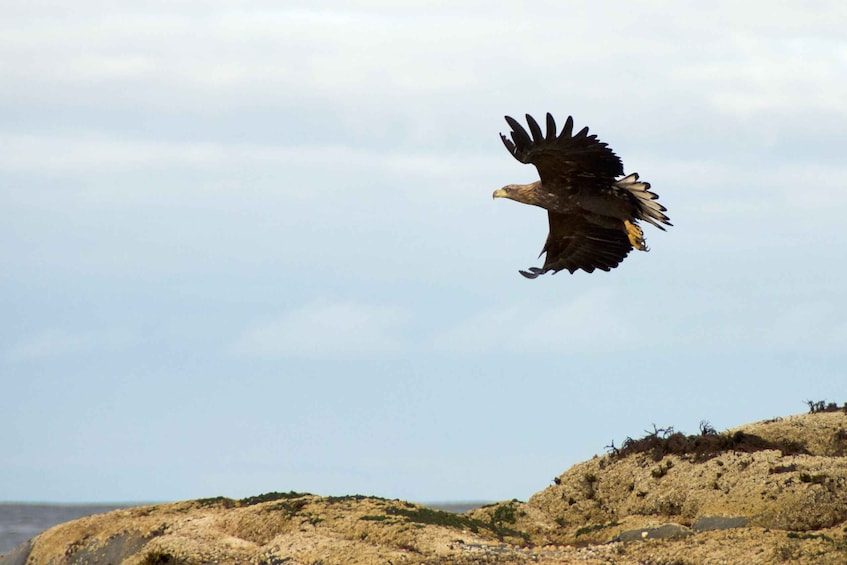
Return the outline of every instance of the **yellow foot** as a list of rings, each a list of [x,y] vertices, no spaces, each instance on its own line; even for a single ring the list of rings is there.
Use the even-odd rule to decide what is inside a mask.
[[[641,251],[649,251],[643,236],[643,232],[640,227],[625,219],[624,224],[629,241],[634,248]]]

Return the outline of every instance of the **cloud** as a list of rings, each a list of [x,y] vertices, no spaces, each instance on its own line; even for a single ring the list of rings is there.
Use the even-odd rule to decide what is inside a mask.
[[[391,307],[348,302],[334,302],[318,301],[294,309],[273,320],[258,325],[246,331],[234,341],[229,350],[234,355],[252,357],[353,357],[375,354],[389,354],[401,352],[406,348],[406,343],[400,334],[407,317],[403,310]]]
[[[458,41],[466,52],[468,39],[508,32],[508,21],[481,20],[473,27],[445,12],[424,18],[409,17],[409,12],[346,7],[338,10],[271,8],[254,5],[234,8],[228,4],[197,11],[173,9],[164,14],[132,3],[93,14],[53,16],[41,13],[38,27],[30,25],[31,12],[2,25],[2,47],[23,65],[5,65],[0,77],[41,84],[60,84],[71,88],[65,93],[79,100],[96,91],[114,93],[101,102],[112,107],[130,103],[151,107],[217,108],[251,103],[276,104],[307,98],[328,100],[341,92],[371,99],[375,83],[390,84],[392,92],[420,95],[424,92],[454,91],[474,81],[477,59],[454,56]],[[431,42],[434,35],[451,37],[453,48]],[[23,97],[23,87],[15,93]],[[499,50],[509,51],[505,43]]]
[[[123,332],[117,331],[103,331],[77,332],[60,329],[47,329],[41,332],[21,340],[11,345],[4,354],[7,360],[28,360],[60,357],[97,351],[121,349],[129,344],[131,340],[130,336]]]
[[[598,287],[579,293],[562,304],[554,305],[528,301],[489,307],[435,333],[428,345],[433,351],[458,353],[563,354],[616,354],[633,351],[648,351],[675,354],[685,351],[722,351],[841,352],[847,340],[847,325],[841,304],[827,304],[811,296],[817,292],[810,289],[807,297],[801,298],[797,289],[779,289],[770,294],[751,294],[727,288],[721,291],[709,285],[704,293],[698,287],[674,289],[672,284],[661,291],[657,288],[638,296],[632,295],[628,286]],[[820,288],[822,292],[832,295],[832,289]],[[684,310],[678,306],[686,302]]]
[[[805,97],[844,110],[840,14],[845,8],[834,2],[803,10],[753,2],[703,7],[690,6],[670,13],[659,3],[646,3],[618,11],[616,19],[605,17],[605,8],[588,2],[548,3],[531,12],[513,5],[495,9],[477,2],[393,6],[378,2],[341,3],[282,8],[266,3],[204,3],[202,8],[129,2],[105,6],[84,2],[72,12],[16,6],[0,25],[1,48],[10,55],[0,74],[8,86],[4,94],[21,100],[52,99],[55,88],[62,87],[63,99],[106,107],[130,106],[215,111],[228,107],[334,106],[356,110],[343,112],[350,123],[374,127],[387,109],[405,109],[468,94],[478,107],[499,107],[504,99],[492,91],[517,92],[526,104],[536,104],[539,90],[547,100],[620,100],[632,80],[638,80],[639,99],[669,91],[685,95],[689,107],[694,99],[707,100],[726,111],[746,113],[761,108],[789,109]],[[601,80],[584,80],[608,67],[622,81],[619,88],[610,88]],[[557,33],[540,33],[553,21],[561,22]],[[421,112],[418,121],[432,121]]]
[[[717,84],[718,88],[711,88],[708,98],[718,111],[736,116],[793,112],[800,108],[812,108],[818,112],[847,114],[847,84],[843,79],[847,64],[843,52],[843,37],[754,37],[741,35],[733,41],[732,50],[719,59],[692,65],[681,72],[681,76],[695,84]]]
[[[285,170],[290,175],[299,170],[313,174],[331,162],[333,168],[347,173],[376,174],[418,178],[446,177],[471,179],[498,165],[502,167],[504,159],[498,154],[483,157],[446,155],[430,152],[367,150],[339,143],[332,145],[290,145],[226,142],[183,142],[142,140],[89,132],[79,132],[73,135],[51,134],[0,133],[0,172],[78,174],[121,172],[145,172],[176,169],[213,172],[227,171],[242,172],[258,167],[273,171]]]
[[[627,322],[630,309],[619,294],[611,289],[600,287],[583,293],[561,305],[535,304],[512,304],[489,307],[438,333],[431,341],[431,347],[436,350],[470,353],[493,351],[515,353],[592,353],[637,347],[638,327]]]

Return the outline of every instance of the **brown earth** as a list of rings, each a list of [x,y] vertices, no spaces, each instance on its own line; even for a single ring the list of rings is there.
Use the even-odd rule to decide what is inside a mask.
[[[402,501],[359,496],[323,497],[300,493],[272,493],[242,500],[217,498],[126,509],[76,520],[52,528],[0,560],[0,565],[125,563],[129,565],[231,563],[266,565],[394,564],[581,563],[660,564],[733,563],[847,563],[847,413],[835,411],[801,415],[751,424],[719,434],[707,427],[694,437],[660,429],[639,440],[629,440],[621,448],[572,467],[527,502],[505,501],[458,515]]]

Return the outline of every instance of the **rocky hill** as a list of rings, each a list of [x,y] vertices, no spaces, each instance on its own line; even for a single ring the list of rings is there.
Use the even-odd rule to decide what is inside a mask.
[[[458,515],[402,501],[359,496],[323,497],[301,493],[272,493],[240,500],[215,498],[126,509],[76,520],[54,527],[0,559],[0,565],[124,563],[129,565],[231,563],[266,565],[395,564],[574,563],[669,564],[724,563],[847,563],[847,414],[839,407],[816,405],[813,413],[759,422],[719,433],[704,423],[699,434],[688,436],[663,428],[609,449],[607,454],[573,466],[527,502],[505,501]]]

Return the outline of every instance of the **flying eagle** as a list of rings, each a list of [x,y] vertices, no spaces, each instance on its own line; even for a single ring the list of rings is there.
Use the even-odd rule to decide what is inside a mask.
[[[546,136],[531,115],[525,115],[531,135],[512,117],[504,116],[511,129],[511,140],[501,133],[501,139],[508,150],[519,162],[534,164],[541,180],[528,184],[510,184],[493,192],[493,198],[507,198],[526,204],[538,206],[548,211],[549,233],[541,254],[546,253],[543,268],[532,267],[519,273],[528,278],[534,278],[549,271],[557,272],[566,268],[571,274],[580,269],[590,273],[597,269],[608,271],[617,266],[633,248],[642,251],[648,251],[638,220],[643,220],[665,231],[661,224],[672,225],[665,214],[666,208],[657,202],[658,195],[650,191],[650,184],[639,180],[637,172],[624,176],[622,161],[607,145],[588,133],[587,127],[573,135],[573,120],[570,116],[559,134],[553,117],[549,112],[546,117]]]

